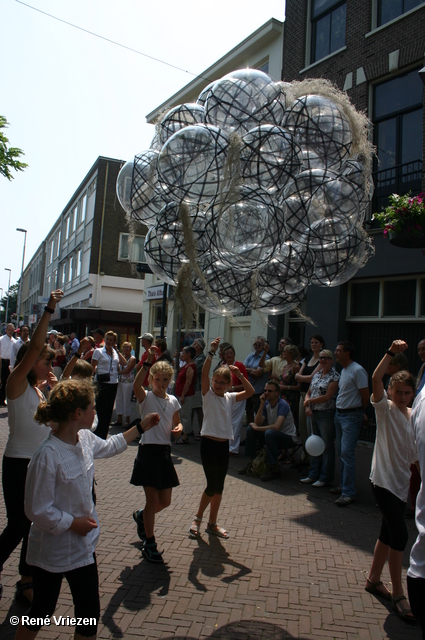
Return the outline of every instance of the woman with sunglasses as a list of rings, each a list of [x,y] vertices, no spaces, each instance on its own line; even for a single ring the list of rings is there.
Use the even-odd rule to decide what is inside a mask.
[[[333,366],[334,362],[334,355],[330,350],[322,349],[319,354],[320,371],[314,374],[304,401],[306,416],[311,418],[313,433],[321,437],[325,443],[324,453],[320,456],[311,456],[309,475],[301,480],[301,483],[310,484],[314,487],[322,487],[333,482],[335,469],[335,432],[334,419],[339,376]]]

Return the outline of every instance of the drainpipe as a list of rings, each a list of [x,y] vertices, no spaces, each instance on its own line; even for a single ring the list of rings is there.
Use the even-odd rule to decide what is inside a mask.
[[[101,221],[101,229],[99,247],[98,258],[97,275],[96,290],[95,303],[95,307],[99,307],[100,291],[100,270],[102,250],[103,239],[104,223],[106,203],[106,198],[108,178],[109,168],[109,162],[106,163],[105,180],[103,196],[102,212]]]

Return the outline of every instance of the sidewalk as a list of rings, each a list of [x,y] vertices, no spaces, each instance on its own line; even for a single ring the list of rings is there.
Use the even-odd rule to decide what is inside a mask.
[[[205,483],[199,455],[199,443],[192,440],[188,446],[173,446],[174,460],[181,484],[173,493],[172,506],[157,517],[156,534],[159,548],[164,550],[165,565],[151,565],[142,558],[132,514],[134,509],[143,505],[142,491],[128,483],[137,447],[136,442],[121,456],[96,462],[97,506],[101,527],[100,543],[97,549],[100,579],[101,609],[100,638],[155,639],[204,638],[281,640],[285,639],[316,640],[378,640],[385,637],[394,640],[421,640],[420,630],[400,620],[390,607],[363,591],[381,518],[371,497],[368,478],[372,448],[360,445],[357,450],[358,472],[358,500],[348,507],[338,508],[327,488],[313,489],[299,484],[300,473],[286,465],[279,480],[267,483],[237,475],[237,471],[244,463],[244,458],[231,458],[219,520],[232,537],[225,542],[203,532],[200,540],[190,540],[187,533]],[[0,606],[0,640],[13,638],[15,629],[10,623],[11,615],[24,615],[25,607],[12,600],[17,579],[18,552],[6,563],[2,576],[4,591]],[[42,639],[67,639],[73,637],[73,627],[51,625],[42,629],[38,637]],[[74,616],[68,588],[64,583],[55,615]],[[0,452],[4,449],[8,431],[6,410],[0,411]],[[409,550],[416,536],[415,523],[409,520]],[[5,509],[0,501],[0,527],[5,526]],[[390,582],[387,569],[383,581]]]

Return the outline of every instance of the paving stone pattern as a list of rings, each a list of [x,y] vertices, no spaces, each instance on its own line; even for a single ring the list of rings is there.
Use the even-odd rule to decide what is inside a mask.
[[[357,501],[348,507],[338,508],[327,488],[315,489],[299,484],[300,472],[285,465],[280,479],[267,483],[237,475],[237,469],[244,464],[244,458],[232,458],[218,521],[229,530],[230,540],[220,540],[204,532],[206,521],[202,524],[202,538],[190,540],[188,530],[205,484],[199,453],[199,443],[192,440],[188,446],[173,446],[174,460],[181,484],[173,493],[172,506],[157,517],[156,534],[159,549],[164,550],[165,565],[152,565],[143,560],[132,512],[144,504],[142,490],[128,484],[137,447],[135,442],[121,456],[96,462],[97,504],[101,527],[100,543],[97,548],[100,581],[101,615],[98,638],[189,639],[222,638],[232,640],[282,640],[286,639],[363,640],[420,640],[420,630],[401,621],[390,607],[363,590],[379,526],[379,514],[373,502],[368,484],[371,448],[359,445],[357,453],[359,485]],[[26,608],[13,600],[19,554],[15,551],[5,566],[3,573],[4,594],[0,604],[0,640],[13,638],[15,629],[10,623],[10,616],[25,614]],[[37,637],[48,640],[72,638],[73,627],[51,625],[42,629]],[[64,583],[55,615],[73,616],[73,608],[68,586]],[[4,449],[8,431],[6,410],[0,412],[0,451]],[[409,550],[416,536],[415,524],[409,520]],[[0,502],[0,527],[5,526],[5,508]],[[383,580],[390,582],[387,569]]]

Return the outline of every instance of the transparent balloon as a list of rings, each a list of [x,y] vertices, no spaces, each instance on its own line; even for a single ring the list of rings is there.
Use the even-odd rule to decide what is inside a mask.
[[[259,125],[244,135],[242,139],[244,144],[241,153],[242,175],[245,183],[249,185],[258,186],[272,194],[284,189],[289,179],[297,176],[302,166],[302,157],[301,150],[291,133],[280,127],[271,125]]]
[[[285,223],[288,235],[294,241],[319,249],[324,245],[342,240],[352,229],[359,220],[361,210],[356,192],[351,183],[330,170],[313,169],[304,171],[294,180],[290,182],[284,192],[283,201],[285,216]]]
[[[170,256],[170,255],[163,251],[156,237],[156,231],[153,227],[148,230],[145,240],[144,248],[146,261],[153,273],[163,280],[168,284],[172,285],[176,285],[177,275],[179,270],[183,263],[178,258]]]
[[[293,105],[285,114],[282,126],[290,131],[294,135],[308,158],[309,152],[320,157],[326,166],[339,165],[347,158],[350,152],[352,141],[352,134],[348,121],[338,106],[328,98],[318,95],[306,95],[297,99]]]
[[[233,203],[222,202],[218,199],[207,212],[209,220],[206,231],[213,249],[224,264],[242,271],[251,271],[268,262],[280,248],[285,239],[285,233],[283,221],[283,212],[274,199],[265,191],[246,186],[241,188],[238,196]]]
[[[133,177],[131,189],[131,203],[132,217],[140,222],[146,223],[153,222],[157,215],[165,205],[171,199],[167,192],[159,187],[157,175],[157,164],[159,155],[157,151],[151,149],[143,152],[135,156],[134,163]]]
[[[351,279],[373,254],[374,252],[367,235],[361,227],[355,227],[346,237],[339,242],[324,246],[319,250],[314,250],[315,258],[315,265],[314,272],[311,283],[322,287],[326,286],[330,287],[339,286]]]
[[[210,201],[217,196],[221,179],[223,179],[223,169],[226,159],[228,140],[217,127],[201,125],[183,127],[167,140],[160,153],[158,163],[158,174],[162,186],[175,200],[186,200],[196,204]]]
[[[205,118],[204,110],[201,105],[194,103],[186,103],[177,106],[170,110],[162,119],[159,126],[159,139],[162,146],[174,133],[175,133],[184,127],[197,124],[203,123]]]
[[[185,205],[181,203],[170,203],[164,207],[158,216],[155,224],[157,240],[164,251],[174,257],[178,257],[181,262],[189,262],[189,255],[186,248],[189,242],[191,255],[195,254],[200,257],[210,247],[207,243],[203,241],[205,234],[206,218],[204,212],[195,205]],[[187,207],[187,225],[185,226],[182,216],[182,208]]]
[[[131,214],[132,210],[131,205],[131,192],[133,176],[134,161],[127,161],[121,169],[117,177],[116,190],[118,199],[122,207],[126,212],[127,214]]]
[[[282,245],[280,251],[264,266],[258,269],[256,276],[256,280],[258,287],[266,289],[275,295],[292,295],[297,294],[304,290],[310,283],[313,274],[315,255],[307,246],[289,242]]]
[[[268,75],[260,71],[252,69],[243,69],[228,74],[214,84],[209,93],[204,106],[206,122],[217,126],[228,133],[235,132],[242,134],[260,124],[273,124],[280,125],[282,121],[285,107],[285,97],[279,84],[273,82]]]

